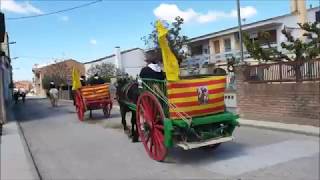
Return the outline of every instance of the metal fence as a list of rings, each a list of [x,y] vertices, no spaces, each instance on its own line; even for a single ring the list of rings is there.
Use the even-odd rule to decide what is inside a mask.
[[[258,83],[269,82],[283,82],[316,81],[320,80],[320,59],[315,59],[313,60],[305,61],[283,62],[276,63],[270,64],[265,64],[248,66],[244,71],[245,75],[245,80],[248,82]]]

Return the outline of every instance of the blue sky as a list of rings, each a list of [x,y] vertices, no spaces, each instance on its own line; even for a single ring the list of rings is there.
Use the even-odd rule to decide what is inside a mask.
[[[17,43],[10,46],[11,56],[20,58],[13,60],[14,76],[15,80],[32,80],[32,73],[31,69],[34,64],[42,64],[53,61],[53,59],[72,58],[82,62],[93,60],[113,53],[114,46],[120,46],[122,50],[136,47],[145,48],[141,37],[148,34],[152,28],[150,23],[158,18],[169,20],[177,14],[185,17],[186,21],[182,32],[190,38],[237,25],[237,20],[233,11],[236,9],[236,0],[188,1],[163,1],[157,0],[145,1],[108,1],[106,0],[86,7],[63,13],[35,18],[16,20],[6,20],[6,27],[11,40]],[[80,5],[91,1],[44,1],[2,0],[1,7],[7,18],[26,16],[46,13]],[[241,0],[242,13],[246,18],[246,24],[255,21],[288,13],[290,9],[289,0]],[[307,0],[307,5],[319,6],[319,0]]]

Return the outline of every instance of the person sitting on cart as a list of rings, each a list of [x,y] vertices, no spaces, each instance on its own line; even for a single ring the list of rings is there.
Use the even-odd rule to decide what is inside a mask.
[[[106,82],[96,73],[92,79],[91,78],[90,85],[103,84]]]
[[[80,79],[81,86],[85,86],[86,85],[86,81],[85,76],[81,76]]]
[[[140,74],[140,78],[145,78],[161,80],[165,80],[165,75],[161,68],[157,62],[156,60],[150,60],[148,61],[147,62],[147,66],[141,69]]]

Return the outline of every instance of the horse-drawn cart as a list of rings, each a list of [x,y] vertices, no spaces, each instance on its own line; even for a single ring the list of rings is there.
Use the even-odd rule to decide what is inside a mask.
[[[237,120],[238,116],[225,111],[224,100],[225,76],[211,76],[207,77],[192,79],[185,79],[172,82],[150,79],[140,79],[140,94],[136,104],[125,102],[132,110],[136,111],[136,115],[137,127],[140,139],[143,143],[146,150],[151,158],[158,161],[164,160],[166,156],[168,147],[179,146],[186,150],[205,146],[213,148],[224,142],[231,141],[233,131],[238,124]]]
[[[84,114],[88,109],[90,112],[90,117],[91,115],[91,111],[93,110],[102,109],[105,116],[108,117],[110,116],[110,112],[112,108],[112,101],[110,96],[109,85],[110,84],[99,84],[101,85],[84,86],[77,90],[76,89],[75,100],[75,105],[79,120],[82,121],[84,120]]]

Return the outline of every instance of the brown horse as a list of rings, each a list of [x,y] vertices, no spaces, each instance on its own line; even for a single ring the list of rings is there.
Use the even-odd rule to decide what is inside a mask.
[[[139,93],[138,85],[137,81],[132,80],[128,78],[122,77],[117,79],[116,94],[116,98],[118,102],[120,109],[122,124],[125,132],[129,132],[131,138],[132,136],[132,142],[138,142],[138,136],[136,120],[136,111],[128,104],[132,104],[136,105],[138,99]],[[128,129],[126,121],[126,114],[127,112],[131,112],[131,131]]]

